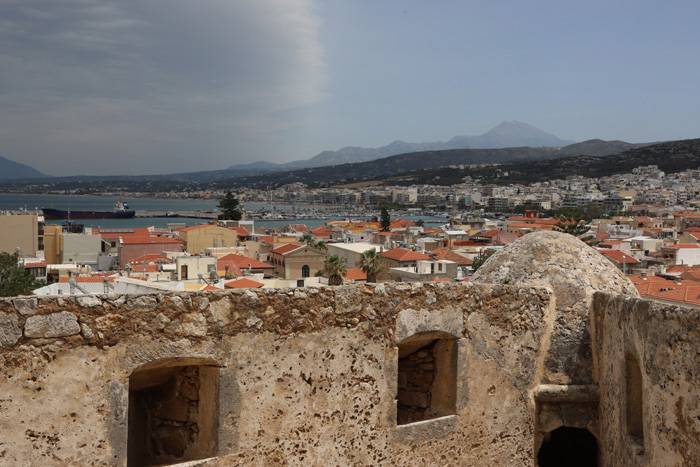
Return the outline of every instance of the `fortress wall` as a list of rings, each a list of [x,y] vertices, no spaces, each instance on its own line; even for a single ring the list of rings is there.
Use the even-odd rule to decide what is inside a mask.
[[[598,292],[594,297],[592,320],[594,352],[600,387],[600,414],[601,436],[599,443],[606,465],[635,466],[665,466],[698,465],[700,457],[700,310]],[[641,392],[638,388],[637,380],[641,380]]]
[[[129,442],[152,439],[174,452],[184,448],[187,455],[210,458],[204,465],[531,465],[535,456],[534,390],[542,373],[546,318],[554,315],[551,291],[531,287],[452,284],[396,284],[321,288],[120,296],[50,297],[0,299],[0,432],[0,465],[127,465]],[[422,344],[414,336],[437,338],[434,377],[449,394],[431,393],[436,402],[425,411],[443,414],[439,418],[396,426],[399,372],[399,351],[409,354]],[[688,398],[680,406],[685,414],[697,401]],[[420,365],[431,365],[423,354]]]

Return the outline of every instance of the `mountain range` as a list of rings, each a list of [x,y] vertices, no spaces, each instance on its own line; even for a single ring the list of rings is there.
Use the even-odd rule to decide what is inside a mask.
[[[0,179],[11,180],[9,179],[38,178],[46,178],[48,176],[33,168],[25,164],[18,163],[0,156]]]
[[[256,169],[263,172],[278,171],[285,171],[303,168],[319,167],[369,161],[401,154],[429,151],[456,149],[485,149],[519,147],[526,146],[535,148],[540,147],[559,147],[571,145],[574,141],[563,140],[525,123],[516,121],[502,123],[482,135],[476,136],[457,136],[446,142],[439,141],[435,142],[411,143],[397,140],[388,145],[377,148],[366,148],[349,146],[336,151],[326,150],[309,159],[277,164],[263,161],[249,164],[238,164],[230,166],[225,170],[244,171],[251,176]]]

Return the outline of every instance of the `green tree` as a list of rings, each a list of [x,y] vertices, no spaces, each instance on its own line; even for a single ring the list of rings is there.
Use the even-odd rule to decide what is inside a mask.
[[[359,258],[358,265],[362,271],[367,275],[367,282],[376,282],[377,275],[381,272],[384,262],[382,257],[377,254],[376,249],[371,249],[362,253]]]
[[[239,201],[231,192],[232,191],[227,191],[223,199],[219,202],[218,207],[222,212],[218,217],[219,220],[241,220],[242,214]]]
[[[391,220],[389,213],[386,207],[382,207],[381,209],[380,222],[381,231],[385,232],[389,230],[390,226]]]
[[[300,240],[304,243],[311,247],[319,250],[325,253],[328,249],[326,243],[321,240],[317,241],[314,238],[310,233],[306,232],[302,235]]]
[[[46,285],[45,281],[40,281],[26,271],[24,267],[18,265],[19,254],[10,254],[3,251],[0,255],[0,296],[4,297],[8,297],[31,294],[32,290]]]
[[[347,268],[346,264],[345,259],[340,257],[336,255],[331,255],[324,260],[323,271],[324,275],[329,278],[329,285],[338,285],[342,283],[342,276],[347,273]]]
[[[417,219],[419,220],[415,221],[415,225],[419,227],[424,227],[424,221],[421,219]]]
[[[493,254],[497,251],[493,250],[482,250],[478,256],[474,259],[471,266],[474,271],[477,271]]]

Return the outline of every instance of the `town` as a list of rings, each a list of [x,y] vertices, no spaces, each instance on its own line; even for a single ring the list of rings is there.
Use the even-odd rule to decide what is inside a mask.
[[[643,297],[700,306],[700,211],[695,210],[700,202],[700,169],[667,175],[655,166],[643,166],[629,173],[596,179],[578,176],[530,185],[484,185],[470,178],[455,186],[384,186],[309,188],[297,182],[271,190],[238,190],[236,196],[239,203],[281,203],[291,210],[257,209],[242,212],[238,221],[211,212],[212,221],[189,227],[175,219],[165,228],[88,228],[77,232],[73,223],[46,224],[41,212],[25,211],[2,212],[0,251],[16,255],[18,263],[36,279],[47,283],[32,290],[35,295],[125,293],[321,286],[360,282],[383,282],[466,281],[492,253],[530,232],[557,230],[573,233],[590,245],[632,280]],[[221,192],[158,193],[161,198],[221,199],[224,193]],[[306,226],[302,219],[347,216],[315,227]],[[279,228],[260,227],[261,220],[290,219],[290,223]],[[415,219],[421,215],[434,216],[430,222]],[[128,194],[133,197],[146,196],[145,192]]]

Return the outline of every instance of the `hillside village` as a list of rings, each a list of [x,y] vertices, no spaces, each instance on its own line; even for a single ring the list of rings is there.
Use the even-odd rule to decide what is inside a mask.
[[[302,186],[290,186],[274,191],[274,199],[298,203],[381,204],[386,203],[444,205],[452,212],[442,225],[433,226],[397,217],[384,226],[381,220],[334,220],[313,228],[294,223],[275,229],[257,228],[255,220],[219,221],[189,227],[172,222],[167,229],[145,228],[87,228],[83,233],[70,233],[65,226],[45,224],[40,212],[2,212],[0,251],[19,254],[19,262],[35,277],[48,280],[48,285],[34,290],[36,295],[164,292],[168,291],[318,286],[369,281],[384,282],[467,281],[478,266],[494,251],[533,231],[564,230],[578,235],[631,279],[642,296],[664,301],[700,305],[700,211],[695,210],[700,197],[700,170],[667,175],[652,166],[636,168],[633,173],[602,179],[585,179],[581,177],[530,186],[481,186],[473,182],[450,188],[435,187],[309,190]],[[587,222],[546,215],[552,208],[585,208],[601,215]],[[253,201],[258,196],[271,198],[271,193],[244,193],[240,198]],[[495,211],[512,212],[520,208],[521,214],[503,215]],[[368,267],[366,257],[375,255]]]

